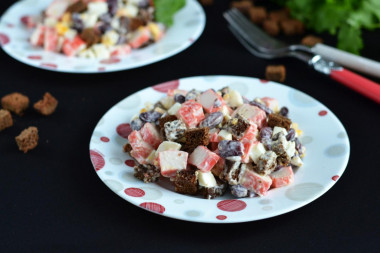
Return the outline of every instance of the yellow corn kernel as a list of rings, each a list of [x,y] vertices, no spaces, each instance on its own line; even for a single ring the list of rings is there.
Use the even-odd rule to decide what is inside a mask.
[[[161,32],[159,26],[155,23],[150,22],[147,26],[149,30],[153,36],[153,37],[155,41],[159,40],[161,36]]]
[[[303,131],[299,129],[298,124],[296,123],[292,123],[291,125],[291,129],[292,128],[296,131],[297,135],[297,136],[301,136],[303,133]]]
[[[223,99],[227,101],[228,99],[229,101],[230,95],[229,94],[225,94],[223,97]]]
[[[58,22],[55,27],[57,31],[58,34],[62,36],[69,30],[69,28],[66,24],[62,22]]]
[[[140,110],[140,113],[146,112],[148,111],[144,108]]]
[[[63,14],[61,21],[64,23],[68,23],[66,24],[70,23],[71,19],[71,13],[67,12],[65,14],[64,12],[64,16]]]

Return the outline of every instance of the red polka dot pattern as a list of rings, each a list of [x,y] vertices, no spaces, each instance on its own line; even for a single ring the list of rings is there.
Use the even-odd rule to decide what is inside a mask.
[[[332,177],[332,180],[336,181],[340,178],[338,177],[340,176],[336,175]]]
[[[126,159],[125,164],[130,167],[134,167],[135,165],[135,161],[133,160],[127,160]]]
[[[223,211],[233,212],[240,211],[246,208],[247,204],[243,201],[239,200],[224,200],[219,202],[218,201],[217,206],[218,208]]]
[[[179,80],[173,80],[175,81],[171,81],[159,84],[152,87],[155,90],[159,92],[166,93],[167,93],[169,89],[178,89],[179,85]]]
[[[223,220],[227,219],[227,216],[223,215],[219,215],[215,217],[219,220]]]
[[[268,83],[268,80],[262,79],[260,79],[260,82],[263,83]]]
[[[100,72],[102,72],[106,70],[106,68],[104,67],[99,67],[98,70]]]
[[[101,169],[105,166],[105,161],[102,155],[98,152],[94,150],[90,150],[90,155],[92,163],[96,171],[100,170]]]
[[[323,116],[327,115],[327,111],[323,110],[318,113],[319,116]]]
[[[145,202],[140,204],[140,207],[142,207],[153,212],[156,212],[161,214],[165,212],[165,207],[159,204],[152,202]]]
[[[145,194],[144,190],[137,188],[128,188],[123,191],[129,196],[134,197],[141,197],[145,195]]]
[[[117,131],[118,135],[126,139],[127,139],[129,135],[132,131],[132,129],[128,123],[122,123],[124,124],[120,124],[116,129],[116,133]]]
[[[35,60],[41,60],[42,58],[42,56],[38,55],[31,55],[27,57],[28,59]]]
[[[39,66],[43,67],[56,69],[58,66],[56,64],[52,63],[43,63]]]
[[[9,37],[5,34],[1,33],[0,34],[0,45],[4,46],[5,45],[9,43],[10,41]]]
[[[99,139],[103,142],[108,142],[111,140],[107,137],[102,137]]]
[[[115,64],[120,62],[121,60],[118,58],[112,58],[108,59],[102,60],[99,62],[102,64]]]

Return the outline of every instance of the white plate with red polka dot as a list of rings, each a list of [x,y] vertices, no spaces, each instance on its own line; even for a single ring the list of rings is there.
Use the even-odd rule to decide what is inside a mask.
[[[129,55],[114,58],[98,60],[73,57],[67,57],[63,54],[43,51],[43,48],[37,48],[32,46],[28,41],[34,28],[28,29],[23,23],[26,16],[38,16],[49,4],[53,0],[24,0],[22,1],[16,1],[3,15],[0,20],[0,45],[7,54],[21,62],[35,67],[53,71],[73,73],[100,73],[118,71],[136,68],[160,61],[181,52],[192,45],[200,36],[204,30],[206,19],[205,13],[199,3],[195,0],[187,0],[185,7],[176,13],[174,19],[174,23],[166,32],[164,37],[159,41],[144,48],[133,50]]]
[[[348,136],[342,124],[332,112],[322,104],[308,95],[290,87],[273,82],[248,77],[226,76],[199,76],[172,81],[146,88],[127,97],[111,108],[101,119],[95,128],[90,141],[90,157],[96,172],[101,180],[114,192],[122,198],[137,206],[155,213],[169,217],[188,221],[210,223],[232,223],[252,221],[271,217],[286,213],[301,207],[318,198],[332,187],[342,175],[348,163],[350,148]],[[250,99],[267,96],[278,99],[280,106],[288,106],[290,118],[299,125],[303,132],[301,140],[307,150],[303,166],[295,171],[294,182],[290,185],[280,188],[270,189],[264,197],[242,198],[238,199],[229,193],[211,200],[176,193],[172,184],[166,180],[146,184],[135,178],[133,166],[135,162],[128,154],[123,152],[122,147],[126,142],[127,137],[131,131],[129,120],[135,115],[139,113],[139,108],[143,108],[145,102],[154,103],[164,96],[168,89],[178,89],[189,90],[194,88],[200,90],[213,89],[217,90],[228,85]]]

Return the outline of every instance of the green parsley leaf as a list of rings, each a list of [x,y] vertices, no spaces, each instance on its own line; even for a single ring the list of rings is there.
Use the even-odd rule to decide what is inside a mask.
[[[156,21],[162,23],[168,27],[172,26],[173,22],[173,18],[176,12],[185,6],[186,2],[186,0],[154,0],[155,10],[155,17]]]

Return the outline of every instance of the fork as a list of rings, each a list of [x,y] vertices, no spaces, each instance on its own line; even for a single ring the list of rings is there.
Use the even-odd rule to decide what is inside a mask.
[[[355,70],[380,78],[380,63],[366,58],[354,55],[332,47],[319,43],[312,48],[302,45],[287,45],[284,43],[271,37],[262,30],[247,19],[241,12],[236,9],[232,9],[224,13],[224,16],[228,23],[236,29],[244,38],[252,43],[258,50],[265,52],[281,53],[287,51],[301,51],[320,55],[327,60],[331,60],[337,63]]]
[[[319,55],[315,55],[311,52],[306,51],[278,50],[280,49],[272,50],[268,49],[261,51],[253,45],[252,41],[247,39],[247,36],[243,36],[234,26],[230,25],[228,27],[241,44],[252,54],[258,57],[268,59],[272,59],[284,57],[294,57],[303,61],[309,64],[317,71],[329,76],[334,80],[354,90],[380,104],[380,85],[372,81],[341,67],[333,61],[324,59]],[[272,37],[270,42],[261,38],[262,45],[273,45],[275,41]]]

